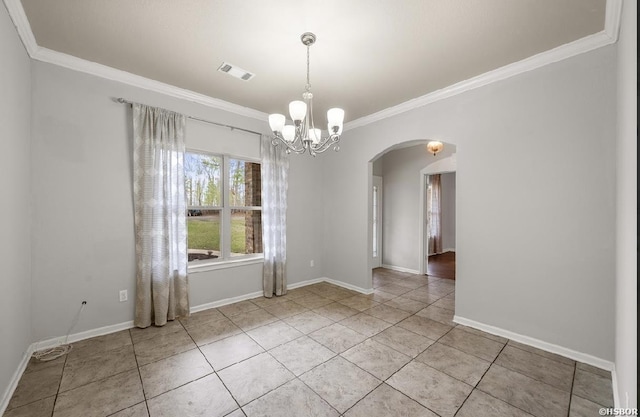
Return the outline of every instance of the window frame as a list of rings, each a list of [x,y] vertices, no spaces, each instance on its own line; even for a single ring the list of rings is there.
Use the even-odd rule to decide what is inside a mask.
[[[262,165],[262,161],[257,158],[246,157],[223,153],[219,153],[191,148],[187,148],[184,154],[193,154],[204,155],[221,158],[221,182],[222,194],[221,196],[222,206],[186,206],[187,210],[220,210],[220,257],[215,259],[195,260],[188,263],[188,272],[202,272],[209,270],[227,268],[242,265],[258,263],[262,263],[264,259],[264,252],[231,256],[231,214],[232,210],[252,210],[262,212],[262,206],[231,206],[230,191],[230,181],[229,168],[231,159]],[[185,189],[185,200],[187,200],[186,191]],[[187,239],[187,250],[189,249]]]

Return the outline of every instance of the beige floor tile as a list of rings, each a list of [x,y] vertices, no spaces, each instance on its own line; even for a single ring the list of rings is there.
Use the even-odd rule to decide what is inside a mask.
[[[308,371],[314,367],[328,360],[336,355],[334,352],[317,342],[306,336],[302,337],[277,347],[269,351],[271,355],[293,373],[298,376]]]
[[[333,300],[323,297],[314,293],[309,293],[309,294],[295,300],[296,303],[301,305],[306,308],[311,309],[315,309],[334,302]]]
[[[109,416],[110,417],[147,417],[149,416],[146,402],[142,402],[131,407],[127,408]]]
[[[336,302],[314,309],[313,311],[320,315],[328,318],[334,321],[339,321],[359,313],[359,311]]]
[[[213,369],[204,356],[198,349],[193,349],[140,367],[140,372],[146,399],[151,398],[212,373]]]
[[[602,405],[593,402],[572,394],[570,408],[569,417],[585,417],[598,416],[601,408],[607,408]]]
[[[549,384],[557,388],[570,392],[572,388],[574,373],[574,366],[565,364],[507,345],[504,348],[495,360],[495,364],[514,371],[519,372],[532,378]]]
[[[397,324],[399,326],[433,340],[437,340],[443,336],[452,329],[452,327],[421,316],[413,315],[402,321]]]
[[[43,370],[47,368],[60,366],[58,365],[62,364],[63,366],[67,359],[67,354],[52,360],[46,361],[32,357],[30,359],[25,370],[24,374],[32,372]]]
[[[422,303],[426,306],[433,304],[441,298],[441,296],[432,293],[423,288],[415,289],[407,293],[403,294],[403,297],[409,299]]]
[[[136,327],[129,329],[132,340],[134,344],[147,339],[160,335],[183,331],[184,328],[182,324],[178,319],[173,321],[169,321],[163,326],[150,326],[146,328],[138,328]]]
[[[243,301],[219,307],[218,306],[218,310],[223,314],[228,317],[242,313],[250,312],[259,308],[257,305],[248,300]]]
[[[426,364],[444,373],[472,386],[476,385],[491,365],[491,363],[477,357],[440,343],[435,343],[415,358],[416,360]]]
[[[408,364],[390,378],[387,383],[394,388],[404,393],[418,402],[436,413],[442,417],[452,417],[460,407],[471,392],[473,387],[449,376],[422,363],[414,360]]]
[[[325,327],[309,334],[309,337],[322,344],[336,353],[340,353],[348,349],[365,340],[367,337],[349,328],[338,323]]]
[[[135,355],[138,362],[138,366],[142,366],[155,361],[171,356],[197,347],[186,331],[186,330],[160,335],[149,339],[143,340],[138,343],[134,344]]]
[[[508,340],[508,344],[513,347],[516,347],[527,351],[544,357],[550,359],[569,365],[573,366],[576,362],[573,360],[554,353],[545,351],[528,345],[511,340]]]
[[[478,389],[494,397],[502,400],[537,417],[556,417],[568,414],[570,394],[552,386],[494,364],[490,368],[478,385]]]
[[[415,401],[386,384],[382,384],[370,393],[344,414],[345,417],[386,417],[395,416],[428,417],[438,417],[437,415]]]
[[[580,362],[576,362],[576,369],[578,369],[589,372],[597,374],[606,378],[611,378],[611,372],[607,370],[595,367],[595,366],[590,365]]]
[[[385,302],[384,304],[413,314],[419,311],[427,306],[427,304],[423,302],[417,301],[403,296],[401,297],[397,297]]]
[[[432,345],[435,341],[403,328],[396,325],[388,328],[375,336],[371,339],[386,345],[402,353],[411,357],[415,357]]]
[[[331,405],[340,413],[343,413],[363,398],[371,391],[380,384],[381,381],[359,368],[340,356],[337,356],[319,366],[304,374],[300,378],[302,381]],[[331,384],[326,382],[331,380]]]
[[[385,345],[369,339],[357,345],[342,353],[341,356],[370,373],[382,381],[386,379],[411,360],[411,357],[403,354]]]
[[[456,323],[453,322],[453,318],[454,312],[450,310],[431,305],[417,312],[416,311],[416,315],[428,318],[435,321],[451,326],[456,326]]]
[[[309,310],[305,307],[293,301],[286,301],[279,303],[273,305],[264,307],[264,309],[273,315],[281,319],[295,315]]]
[[[47,398],[41,399],[19,407],[8,410],[1,416],[5,417],[50,417],[54,408],[55,396],[52,396]]]
[[[200,346],[214,342],[243,332],[242,330],[226,317],[223,317],[214,321],[203,322],[199,324],[191,325],[188,327],[187,331],[196,344]]]
[[[212,374],[182,386],[174,390],[169,391],[148,401],[148,406],[151,417],[205,416],[210,417],[220,417],[225,416],[234,410],[238,408],[237,404],[219,379],[217,375]]]
[[[368,337],[374,336],[376,334],[391,326],[391,324],[385,321],[364,313],[360,313],[347,318],[339,322],[339,323]]]
[[[439,341],[440,342],[472,355],[491,362],[496,358],[504,346],[502,343],[455,328],[442,337]]]
[[[218,371],[231,365],[261,353],[265,351],[255,341],[243,333],[200,347],[200,349],[214,369]]]
[[[573,387],[573,394],[606,407],[613,407],[612,382],[610,377],[606,377],[580,369],[576,369]]]
[[[413,290],[404,286],[393,283],[376,288],[380,291],[398,296],[405,294]]]
[[[295,375],[288,370],[267,353],[263,353],[227,368],[217,373],[238,403],[242,406],[295,378]]]
[[[103,417],[125,409],[144,401],[143,391],[138,371],[137,369],[118,374],[99,381],[93,382],[63,393],[59,394],[55,405],[53,417]]]
[[[277,321],[277,317],[276,317],[269,313],[263,309],[260,308],[246,312],[242,312],[229,317],[234,324],[243,330],[246,331]]]
[[[338,412],[319,396],[299,380],[295,379],[244,406],[243,410],[248,417],[289,417],[294,414],[297,417],[338,417]]]
[[[253,329],[246,333],[266,350],[268,350],[297,338],[303,336],[301,332],[281,321],[279,321]]]
[[[8,409],[16,408],[54,395],[57,393],[62,376],[64,363],[57,363],[56,366],[45,368],[41,370],[23,374],[18,384],[8,405]]]
[[[474,390],[465,402],[456,415],[456,417],[532,417],[532,415],[507,403],[478,390]]]
[[[212,308],[197,312],[192,314],[186,318],[180,318],[181,323],[188,331],[193,326],[197,326],[227,318],[216,308]]]
[[[411,313],[395,308],[382,304],[380,304],[369,309],[363,311],[363,313],[376,317],[385,321],[391,324],[395,324],[406,318],[411,315]]]
[[[504,345],[508,342],[508,339],[495,335],[470,327],[458,324],[455,329],[466,331],[475,335],[484,337],[489,339],[500,343]]]
[[[307,334],[335,323],[333,321],[312,311],[306,311],[306,312],[282,319],[283,321],[305,334]]]
[[[339,300],[339,303],[351,308],[355,309],[359,311],[363,311],[380,304],[379,303],[364,295],[355,295],[357,296],[350,297],[345,299]]]
[[[79,341],[72,344],[73,348],[68,355],[68,359],[72,360],[84,356],[90,356],[97,353],[133,344],[129,330],[124,330],[113,333]]]
[[[433,306],[454,311],[455,311],[455,300],[456,299],[443,297],[436,301],[432,304]]]
[[[89,356],[83,356],[73,360],[68,360],[65,365],[60,386],[60,393],[128,370],[137,369],[137,364],[132,345],[128,345],[122,347],[102,352]]]

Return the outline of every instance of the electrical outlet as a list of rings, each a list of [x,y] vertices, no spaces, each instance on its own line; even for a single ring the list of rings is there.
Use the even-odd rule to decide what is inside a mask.
[[[128,295],[127,290],[121,290],[119,293],[119,300],[120,302],[124,302],[128,300]]]
[[[314,260],[310,260],[310,267],[314,267],[315,265]]]

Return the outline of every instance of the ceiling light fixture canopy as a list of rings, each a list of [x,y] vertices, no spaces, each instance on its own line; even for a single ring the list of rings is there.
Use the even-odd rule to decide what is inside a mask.
[[[438,153],[443,150],[444,146],[442,142],[438,141],[431,141],[427,143],[427,150],[433,154],[434,156]]]
[[[309,54],[310,46],[314,44],[317,36],[310,32],[306,32],[301,35],[301,41],[307,48],[307,80],[304,93],[302,95],[304,101],[296,100],[289,103],[289,110],[293,125],[285,125],[285,116],[281,114],[269,114],[269,123],[274,136],[272,143],[275,147],[282,142],[286,147],[286,152],[301,154],[307,151],[313,156],[323,152],[332,147],[336,151],[340,150],[338,144],[343,128],[344,110],[340,108],[332,108],[327,111],[327,125],[328,135],[323,138],[321,129],[315,127],[312,102],[313,96],[311,89],[309,73]]]

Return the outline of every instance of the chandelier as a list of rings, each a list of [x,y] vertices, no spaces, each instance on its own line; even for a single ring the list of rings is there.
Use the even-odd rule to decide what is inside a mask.
[[[301,154],[307,151],[313,156],[323,152],[332,147],[336,151],[340,150],[338,144],[343,128],[344,110],[339,108],[332,108],[327,111],[327,125],[328,135],[323,138],[321,129],[315,127],[313,115],[312,95],[309,74],[309,48],[316,42],[316,37],[313,33],[308,32],[301,34],[301,41],[307,48],[307,76],[305,90],[302,96],[304,101],[296,100],[289,103],[289,110],[293,125],[285,125],[285,116],[281,114],[269,114],[269,123],[274,136],[272,143],[275,147],[281,143],[285,145],[287,154],[294,153]]]

